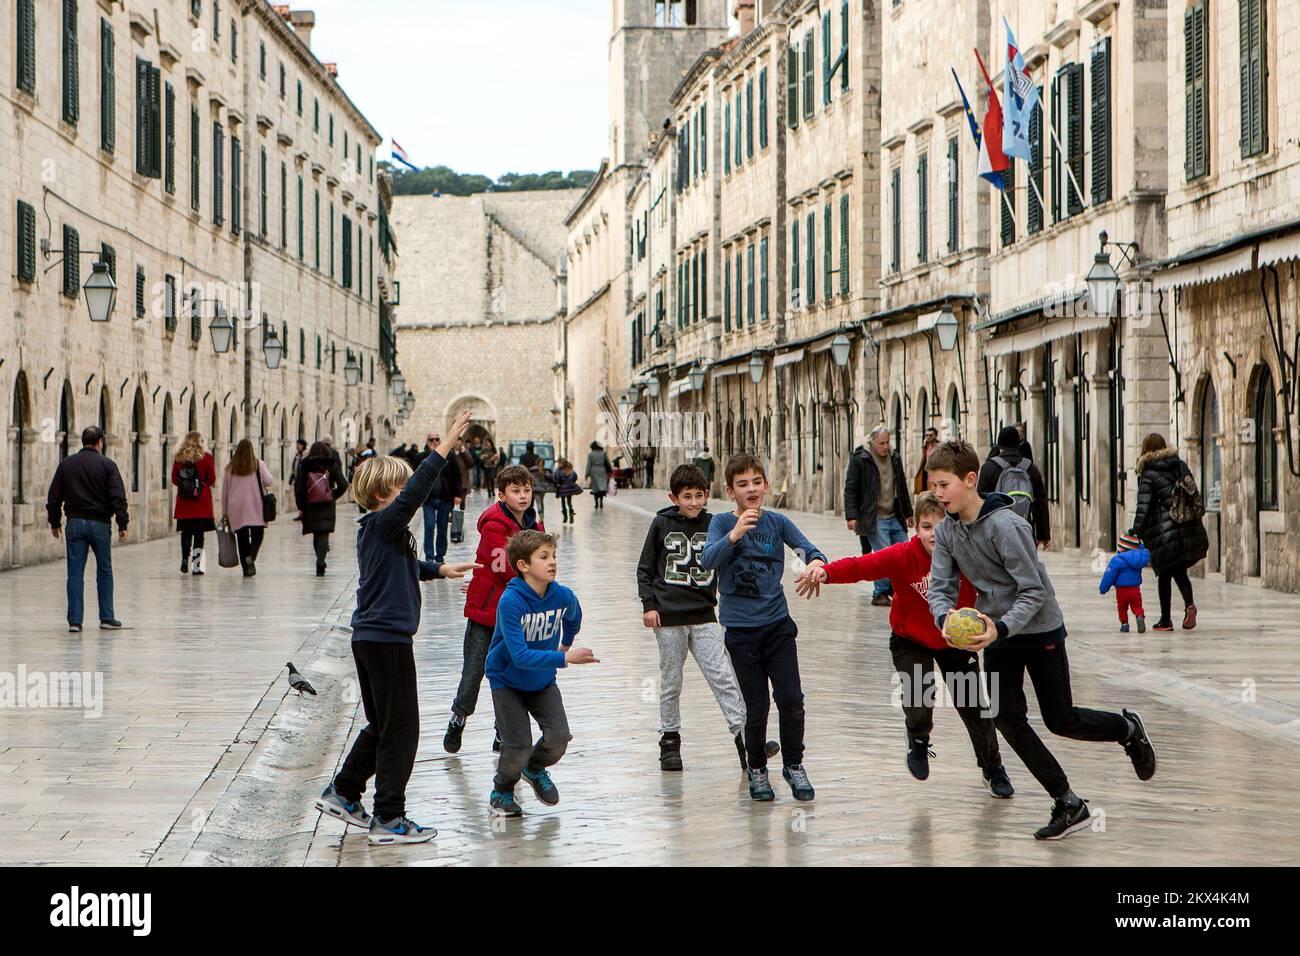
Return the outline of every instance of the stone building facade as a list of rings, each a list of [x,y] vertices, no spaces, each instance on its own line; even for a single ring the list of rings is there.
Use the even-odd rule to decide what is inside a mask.
[[[556,283],[565,240],[561,219],[582,193],[576,189],[467,196],[399,196],[394,202],[393,219],[403,244],[403,307],[398,329],[401,337],[404,375],[419,404],[410,419],[398,426],[394,441],[423,445],[429,427],[446,429],[463,408],[471,408],[471,427],[466,436],[491,438],[497,445],[514,439],[559,441],[561,417],[551,392],[556,333]]]
[[[8,0],[0,5],[7,41],[0,45],[0,137],[11,146],[0,157],[0,246],[7,250],[8,278],[0,286],[0,391],[8,405],[0,451],[9,463],[0,476],[0,567],[57,558],[63,545],[50,536],[43,508],[48,481],[63,454],[77,451],[82,428],[100,423],[127,485],[133,541],[168,534],[172,526],[171,455],[189,429],[201,431],[223,465],[239,439],[250,438],[277,478],[277,491],[288,504],[287,472],[295,438],[332,436],[337,446],[382,433],[393,412],[388,377],[395,350],[386,301],[397,261],[385,218],[389,192],[372,158],[381,138],[339,85],[336,66],[319,62],[310,49],[313,14],[264,3],[169,2],[146,14],[130,4]],[[117,283],[116,307],[108,323],[91,323],[81,288],[96,259],[105,262]],[[237,325],[235,343],[226,354],[215,354],[208,328],[219,308]],[[271,333],[286,349],[277,369],[269,369],[263,348]],[[359,384],[346,386],[344,368],[350,351],[363,367]]]

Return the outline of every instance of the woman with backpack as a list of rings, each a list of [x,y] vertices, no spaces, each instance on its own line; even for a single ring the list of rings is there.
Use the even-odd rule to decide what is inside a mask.
[[[255,455],[251,441],[246,438],[239,442],[232,460],[224,470],[221,498],[223,515],[236,535],[240,562],[245,578],[256,575],[255,561],[262,543],[267,522],[265,517],[263,497],[274,483],[274,477],[265,462]]]
[[[214,512],[211,490],[216,480],[215,465],[212,455],[204,449],[201,433],[193,431],[187,434],[173,460],[171,471],[171,482],[177,489],[174,511],[174,517],[181,535],[181,559],[180,570],[182,574],[202,575],[202,555],[205,532],[215,531]]]
[[[1172,583],[1176,582],[1185,605],[1182,627],[1189,630],[1195,627],[1197,614],[1188,569],[1206,557],[1208,550],[1208,535],[1203,523],[1204,505],[1191,471],[1159,433],[1150,433],[1143,441],[1135,470],[1138,477],[1138,496],[1134,522],[1130,532],[1141,539],[1150,553],[1150,562],[1157,575],[1161,617],[1152,630],[1173,631],[1171,616]]]
[[[1000,492],[1011,496],[1016,513],[1030,521],[1038,548],[1048,548],[1051,539],[1049,510],[1045,483],[1040,473],[1029,457],[1025,455],[1019,431],[1016,426],[1005,426],[998,435],[998,446],[982,466],[978,477],[977,491],[982,494]]]
[[[294,485],[295,502],[300,514],[303,535],[312,535],[316,561],[316,575],[322,577],[325,573],[330,534],[335,530],[336,510],[335,501],[346,493],[348,486],[338,464],[329,453],[329,449],[320,441],[312,445],[299,470]]]

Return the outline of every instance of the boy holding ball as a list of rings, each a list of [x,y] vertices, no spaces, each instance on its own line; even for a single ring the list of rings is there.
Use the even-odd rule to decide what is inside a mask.
[[[936,529],[928,602],[937,626],[943,631],[948,614],[954,610],[960,575],[969,580],[977,592],[976,607],[986,629],[966,646],[973,651],[984,650],[984,665],[990,681],[995,727],[1055,801],[1050,822],[1035,833],[1037,839],[1059,839],[1089,825],[1088,804],[1073,792],[1060,765],[1029,724],[1023,684],[1026,671],[1031,678],[1046,727],[1054,734],[1077,740],[1118,742],[1127,753],[1140,780],[1152,778],[1158,761],[1139,714],[1129,710],[1117,713],[1080,708],[1073,704],[1062,613],[1044,566],[1037,556],[1030,524],[1013,510],[1011,497],[997,492],[981,495],[976,489],[980,464],[975,448],[965,441],[942,442],[927,458],[928,480],[949,516]]]

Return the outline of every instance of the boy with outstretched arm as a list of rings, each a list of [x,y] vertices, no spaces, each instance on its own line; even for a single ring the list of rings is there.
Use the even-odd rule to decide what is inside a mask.
[[[419,737],[419,712],[412,638],[419,625],[421,602],[419,583],[438,577],[458,579],[478,564],[436,564],[418,559],[409,523],[425,501],[454,444],[469,424],[469,411],[459,416],[442,442],[413,473],[407,461],[386,455],[365,460],[355,471],[351,490],[365,513],[357,521],[358,584],[351,643],[366,722],[339,772],[314,805],[317,810],[353,825],[369,828],[369,844],[379,846],[425,842],[437,835],[435,828],[419,826],[405,815],[405,789],[413,768]],[[368,780],[375,777],[374,816],[368,815],[360,801]]]
[[[712,517],[706,509],[710,487],[702,471],[692,463],[678,466],[670,476],[670,506],[660,510],[650,524],[637,567],[638,593],[643,605],[643,625],[654,630],[659,649],[660,675],[660,770],[682,771],[680,699],[686,653],[693,655],[724,715],[738,751],[742,772],[748,769],[743,731],[747,714],[724,643],[723,631],[716,621],[717,573],[700,565],[699,555],[706,543]],[[778,750],[766,749],[772,757]]]
[[[1038,556],[1030,523],[1014,511],[1010,496],[995,491],[983,496],[976,490],[980,463],[974,448],[968,442],[950,441],[940,444],[928,457],[926,467],[931,484],[948,515],[936,530],[928,603],[940,632],[957,596],[960,574],[976,588],[976,608],[986,629],[968,648],[973,651],[984,649],[984,664],[993,697],[995,726],[1055,802],[1049,823],[1034,833],[1037,839],[1060,839],[1089,825],[1088,805],[1072,789],[1059,763],[1028,723],[1023,685],[1026,671],[1031,679],[1046,726],[1054,734],[1077,740],[1118,742],[1127,753],[1140,780],[1153,777],[1158,759],[1138,713],[1128,710],[1117,713],[1079,708],[1073,704],[1063,616],[1047,573]]]
[[[820,592],[820,585],[889,580],[895,597],[890,608],[890,652],[901,683],[908,749],[906,761],[909,771],[918,780],[928,779],[930,735],[933,728],[935,667],[940,673],[969,735],[985,785],[995,798],[1009,798],[1015,793],[1002,764],[995,728],[981,687],[978,654],[950,646],[935,626],[927,601],[936,528],[944,519],[944,510],[934,493],[924,492],[914,502],[915,537],[868,554],[851,556],[803,571],[797,582],[797,591],[809,599]],[[975,591],[962,577],[957,598],[960,607],[975,604]]]
[[[479,536],[475,561],[483,567],[472,575],[467,591],[464,612],[467,621],[464,639],[462,672],[443,742],[445,752],[454,754],[460,752],[466,721],[475,711],[484,674],[485,661],[495,628],[498,602],[507,586],[516,576],[506,557],[508,541],[520,530],[545,530],[533,507],[533,477],[527,469],[519,465],[509,465],[496,474],[497,500],[480,515],[477,524]],[[499,752],[501,740],[499,732],[494,735],[493,750]]]
[[[755,455],[741,452],[728,460],[724,473],[727,496],[736,502],[736,512],[714,515],[699,563],[704,569],[719,569],[719,616],[725,631],[725,641],[746,707],[745,741],[747,753],[750,797],[757,802],[775,799],[767,774],[766,732],[770,692],[778,707],[784,776],[796,800],[809,801],[816,796],[803,765],[805,719],[796,645],[797,628],[789,613],[782,587],[785,545],[814,567],[825,562],[825,557],[786,515],[762,509],[769,488],[763,464]]]
[[[489,806],[494,815],[515,817],[523,814],[514,797],[514,788],[521,775],[532,787],[538,800],[549,806],[557,804],[560,796],[546,769],[561,760],[571,736],[555,671],[570,664],[598,663],[590,649],[571,646],[581,626],[582,610],[572,590],[556,582],[556,537],[533,529],[517,532],[506,547],[509,565],[518,575],[506,587],[498,603],[496,624],[485,667],[491,690],[501,748]],[[530,718],[537,720],[543,734],[535,745],[532,740]]]

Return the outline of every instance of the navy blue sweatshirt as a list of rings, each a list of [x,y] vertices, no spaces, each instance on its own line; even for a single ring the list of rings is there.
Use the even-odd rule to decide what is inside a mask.
[[[440,565],[417,559],[414,539],[407,527],[413,516],[421,508],[446,460],[433,451],[408,480],[396,499],[384,508],[364,514],[358,520],[357,543],[358,582],[356,605],[351,621],[353,643],[358,641],[410,644],[419,624],[421,601],[419,582],[440,577]]]

